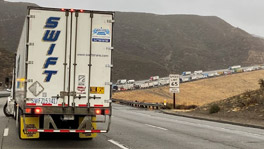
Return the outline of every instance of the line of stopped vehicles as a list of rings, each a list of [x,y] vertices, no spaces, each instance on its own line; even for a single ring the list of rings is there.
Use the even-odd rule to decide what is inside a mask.
[[[209,71],[205,71],[205,72],[201,70],[195,71],[192,73],[191,71],[187,71],[183,72],[180,76],[180,83],[183,83],[197,80],[202,79],[215,77],[223,75],[230,75],[236,73],[248,72],[258,70],[264,69],[264,64],[262,65],[258,65],[245,67],[241,67],[241,65],[231,66],[229,68],[225,69]],[[134,81],[136,80],[119,79],[112,87],[114,92],[115,91],[122,91],[139,89],[143,89],[161,86],[169,85],[169,77],[165,77],[161,78],[158,76],[152,76],[148,79],[146,80]]]

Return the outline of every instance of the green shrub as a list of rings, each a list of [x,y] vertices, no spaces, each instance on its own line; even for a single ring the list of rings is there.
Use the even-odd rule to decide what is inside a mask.
[[[220,107],[216,104],[214,104],[210,107],[209,112],[211,114],[216,113],[220,111]]]

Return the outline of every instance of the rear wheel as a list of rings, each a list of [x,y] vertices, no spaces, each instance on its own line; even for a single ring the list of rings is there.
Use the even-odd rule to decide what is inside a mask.
[[[14,105],[13,117],[16,121],[17,115],[17,108],[16,104],[17,106],[16,101]]]
[[[3,110],[4,114],[8,117],[11,117],[13,115],[11,114],[10,114],[7,108],[7,101],[3,108]]]

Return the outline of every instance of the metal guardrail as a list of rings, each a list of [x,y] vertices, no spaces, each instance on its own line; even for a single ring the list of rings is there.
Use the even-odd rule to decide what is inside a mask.
[[[164,106],[163,104],[153,103],[135,102],[137,101],[129,101],[121,99],[112,99],[112,101],[118,103],[131,106],[141,108],[156,109],[160,109]]]

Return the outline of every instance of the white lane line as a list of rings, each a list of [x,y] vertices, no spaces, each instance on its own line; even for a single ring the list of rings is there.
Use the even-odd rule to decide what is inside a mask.
[[[3,136],[8,136],[9,128],[6,128],[5,127]]]
[[[147,126],[159,129],[167,131],[168,129],[156,126],[148,124],[144,124]]]
[[[119,147],[123,149],[130,149],[121,144],[113,140],[107,140],[110,142]]]
[[[157,118],[160,119],[165,119],[171,122],[179,123],[180,124],[191,126],[193,127],[204,128],[217,131],[222,132],[233,134],[239,135],[242,136],[249,137],[261,140],[264,140],[264,136],[263,132],[262,134],[260,134],[244,131],[238,130],[234,128],[226,128],[218,126],[215,126],[203,124],[196,123],[185,121],[173,119],[169,119],[169,120],[165,118]],[[226,124],[227,127],[230,124]]]

